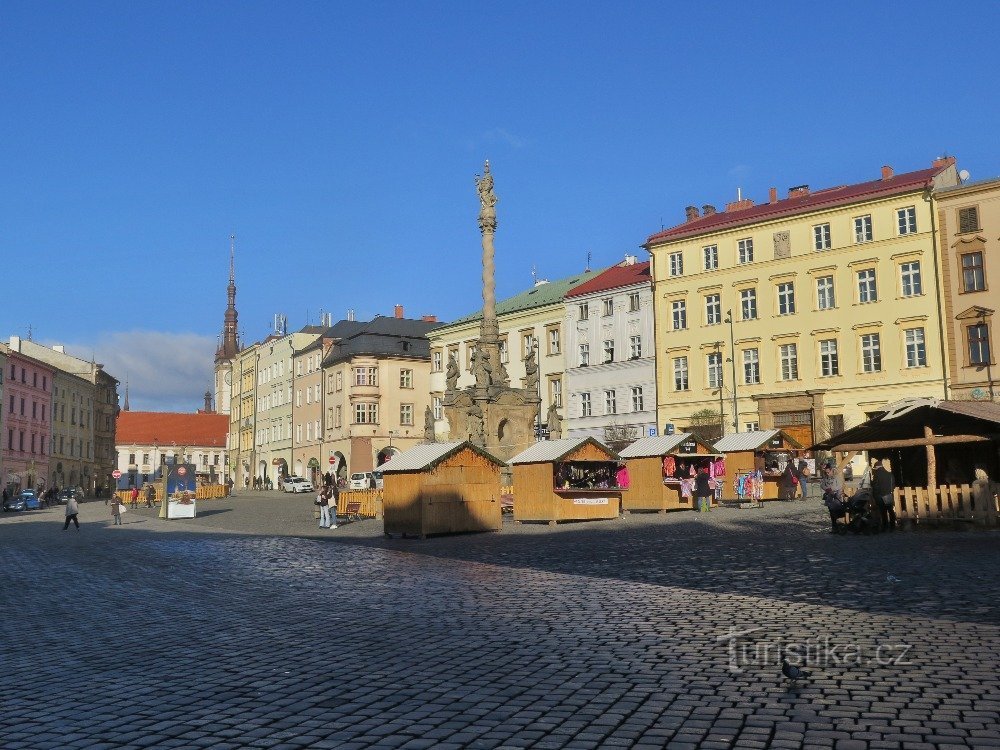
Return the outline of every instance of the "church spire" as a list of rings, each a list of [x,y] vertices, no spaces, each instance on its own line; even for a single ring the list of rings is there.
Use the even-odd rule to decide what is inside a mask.
[[[235,303],[236,291],[234,261],[235,247],[235,235],[231,235],[229,282],[227,288],[227,306],[225,314],[221,341],[216,353],[216,362],[232,359],[240,350],[237,331],[237,313]]]
[[[128,377],[126,374],[126,382],[123,411],[127,411],[126,412],[130,410],[129,401],[129,390]]]

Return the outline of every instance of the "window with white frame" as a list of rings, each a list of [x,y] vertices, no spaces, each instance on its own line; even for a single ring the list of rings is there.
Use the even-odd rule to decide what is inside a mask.
[[[971,292],[982,291],[986,290],[983,252],[980,251],[961,254],[962,273],[963,283],[963,292],[967,293]]]
[[[795,314],[795,305],[794,286],[793,282],[784,282],[777,285],[778,301],[778,310],[780,315]]]
[[[560,333],[559,328],[556,327],[548,329],[548,354],[553,355],[558,355],[560,352]]]
[[[555,378],[549,381],[549,393],[550,403],[554,405],[558,408],[562,408],[562,386],[561,379]]]
[[[413,404],[400,404],[400,425],[405,426],[413,426],[413,412],[414,408]]]
[[[881,361],[880,335],[878,333],[862,334],[861,339],[862,371],[868,373],[878,372],[882,370]]]
[[[335,411],[334,426],[339,429],[342,425],[342,406],[335,406]]]
[[[638,312],[640,309],[640,296],[639,292],[634,292],[629,294],[628,299],[628,306],[629,312]]]
[[[971,365],[980,366],[992,363],[992,359],[988,323],[978,323],[966,327],[969,356],[969,361]]]
[[[614,339],[608,339],[603,341],[603,363],[609,363],[614,362]]]
[[[579,345],[579,366],[589,366],[589,344],[584,343]]]
[[[630,359],[638,359],[642,357],[642,336],[630,336]]]
[[[925,333],[923,327],[904,329],[904,336],[906,356],[906,366],[910,368],[927,366],[927,362],[925,342]]]
[[[753,260],[753,242],[752,238],[738,240],[738,262],[741,264],[751,263]]]
[[[440,351],[434,351],[432,355],[433,370],[436,372],[442,371],[443,367],[443,353]]]
[[[580,417],[588,417],[592,415],[592,411],[591,394],[588,392],[584,392],[580,394]]]
[[[443,402],[441,397],[432,397],[432,414],[434,419],[438,420],[442,419],[443,415]]]
[[[343,372],[336,372],[336,390],[341,391],[343,387]]]
[[[707,367],[708,387],[715,389],[720,388],[722,384],[722,354],[719,352],[712,352],[707,355]]]
[[[914,234],[917,230],[916,221],[915,207],[911,206],[897,209],[897,217],[898,235]]]
[[[614,302],[612,298],[606,298],[602,300],[602,316],[607,317],[613,316],[614,308]]]
[[[683,256],[681,252],[670,253],[668,257],[669,265],[669,276],[678,276],[683,275]]]
[[[839,367],[838,346],[836,338],[827,340],[821,340],[819,344],[821,375],[827,377],[839,375]]]
[[[688,361],[686,356],[673,358],[674,390],[679,391],[685,391],[689,389],[689,384]]]
[[[400,388],[409,389],[413,387],[413,370],[405,368],[400,370]]]
[[[857,271],[859,303],[871,303],[877,301],[876,273],[874,268]]]
[[[793,343],[779,346],[779,350],[781,371],[781,379],[786,381],[798,379],[797,353],[797,344]]]
[[[533,333],[527,333],[522,336],[522,351],[524,356],[535,347],[535,338]]]
[[[589,319],[589,304],[585,302],[578,305],[578,320],[585,321]]]
[[[744,422],[744,427],[746,432],[753,432],[759,430],[759,422],[757,421]]]
[[[816,281],[817,297],[817,306],[819,310],[833,309],[836,305],[835,299],[834,280],[833,276],[818,277]]]
[[[854,218],[855,243],[861,243],[873,241],[872,219],[871,215],[865,215]]]
[[[683,300],[676,300],[671,303],[672,322],[673,330],[682,330],[687,328],[686,321],[686,302]]]
[[[509,363],[509,352],[508,343],[506,338],[499,339],[499,352],[500,362],[505,364]]]
[[[717,245],[703,246],[703,252],[704,270],[716,270],[718,267],[718,249]]]
[[[830,249],[831,245],[830,223],[824,223],[813,227],[814,239],[814,247],[817,251],[822,250]]]
[[[744,289],[740,291],[741,309],[742,320],[752,320],[757,319],[757,310],[756,289]]]
[[[747,385],[760,383],[760,373],[759,352],[757,348],[743,350],[744,381]]]
[[[616,391],[612,389],[604,391],[605,407],[605,415],[617,414],[616,403]]]
[[[633,412],[640,412],[644,410],[643,388],[640,386],[633,386],[631,389],[631,403]]]
[[[709,325],[721,324],[722,320],[721,309],[721,294],[711,294],[705,296],[706,323]]]
[[[355,415],[355,424],[374,424],[378,422],[378,405],[374,403],[357,403],[354,405]]]
[[[922,294],[922,283],[920,265],[920,261],[911,261],[900,264],[901,276],[901,282],[902,296],[906,297],[911,296],[917,296]]]

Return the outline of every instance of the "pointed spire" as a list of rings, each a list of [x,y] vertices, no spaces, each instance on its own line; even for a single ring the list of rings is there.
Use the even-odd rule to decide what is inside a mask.
[[[130,410],[129,399],[129,386],[128,375],[126,375],[126,383],[124,401],[123,410],[127,412]]]
[[[216,362],[232,359],[240,351],[237,318],[237,313],[235,303],[236,295],[235,272],[235,233],[230,236],[231,242],[230,249],[229,282],[227,288],[227,306],[224,318],[224,324],[222,332],[222,338],[216,353]]]

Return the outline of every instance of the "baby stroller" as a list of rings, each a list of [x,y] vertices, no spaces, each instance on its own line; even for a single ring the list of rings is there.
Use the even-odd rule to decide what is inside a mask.
[[[875,504],[875,500],[869,489],[860,489],[851,497],[844,499],[838,493],[826,492],[824,496],[824,502],[829,509],[834,528],[839,534],[856,533],[871,534],[879,532],[880,516]]]

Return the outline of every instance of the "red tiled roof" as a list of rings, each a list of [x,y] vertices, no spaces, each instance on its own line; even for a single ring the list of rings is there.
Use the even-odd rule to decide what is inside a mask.
[[[119,445],[134,444],[144,445],[149,444],[169,445],[175,443],[180,446],[224,447],[229,424],[229,415],[214,413],[181,413],[120,411],[117,421],[116,443]]]
[[[949,165],[896,175],[886,180],[880,179],[867,182],[813,191],[806,195],[783,199],[773,203],[767,203],[740,210],[724,211],[683,223],[651,235],[646,242],[647,246],[653,244],[766,221],[825,208],[909,192],[922,188],[937,174]]]
[[[628,286],[644,282],[649,283],[651,279],[649,268],[651,262],[645,261],[627,265],[617,265],[610,268],[584,283],[574,287],[564,296],[567,298],[575,297]]]

